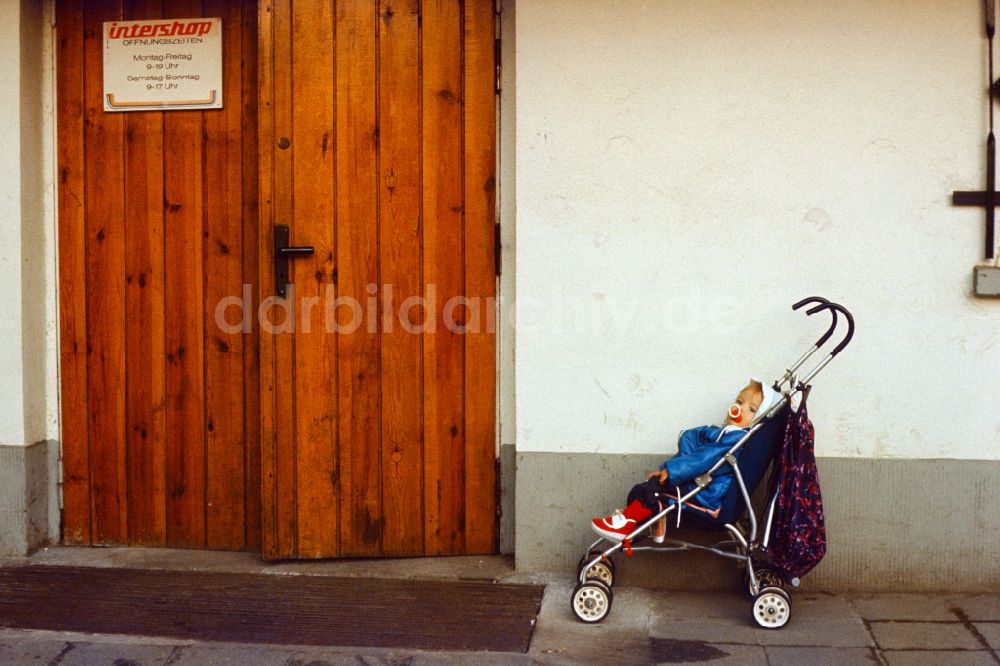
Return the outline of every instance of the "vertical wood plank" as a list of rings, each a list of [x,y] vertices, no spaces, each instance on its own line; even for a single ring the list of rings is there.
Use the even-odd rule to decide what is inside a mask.
[[[124,221],[125,201],[122,183],[124,179],[124,120],[123,115],[103,112],[101,76],[92,75],[102,69],[103,21],[121,20],[121,3],[98,3],[85,12],[85,71],[89,74],[85,79],[88,121],[85,139],[87,222],[87,307],[89,367],[88,372],[88,401],[93,539],[95,543],[123,543],[127,537],[127,493],[125,436],[125,371],[124,334],[125,304]]]
[[[275,50],[279,36],[275,31],[274,4],[271,0],[263,0],[260,5],[259,26],[258,76],[259,122],[258,132],[260,205],[258,223],[260,300],[274,293],[273,266],[274,171],[275,119],[274,96]],[[261,551],[264,558],[269,560],[278,559],[285,551],[278,534],[283,513],[277,488],[278,484],[276,389],[280,390],[275,381],[276,345],[275,336],[261,325],[259,337],[260,379],[261,522]]]
[[[166,344],[167,364],[166,419],[167,433],[168,545],[201,548],[206,544],[205,523],[205,430],[204,340],[203,173],[203,113],[199,111],[172,111],[165,114],[164,132],[165,170],[166,285],[165,294],[167,325]],[[200,0],[186,0],[171,3],[170,11],[176,17],[200,16],[201,12]]]
[[[257,0],[243,0],[240,18],[242,43],[241,74],[242,127],[241,150],[242,169],[243,281],[251,286],[249,301],[244,303],[251,320],[251,332],[244,335],[243,362],[245,445],[244,482],[245,548],[249,550],[261,549],[262,512],[261,491],[260,367],[260,332],[255,320],[260,291],[258,234],[259,230],[258,137],[258,23]]]
[[[243,277],[242,252],[242,183],[241,162],[242,118],[241,79],[242,43],[239,5],[229,0],[204,0],[204,14],[210,17],[221,16],[223,29],[223,90],[224,109],[204,113],[205,282],[205,335],[206,483],[206,544],[211,549],[241,549],[245,542],[244,499],[245,460],[243,334],[238,311],[233,307],[227,319],[218,320],[218,304],[228,297],[242,298]]]
[[[295,389],[296,399],[296,439],[298,557],[322,557],[337,551],[337,520],[339,513],[337,490],[338,461],[337,457],[336,336],[325,325],[325,298],[328,287],[332,290],[335,266],[334,197],[334,91],[332,77],[334,65],[334,18],[332,2],[296,3],[292,34],[293,128],[293,244],[314,246],[315,254],[291,262],[297,312]]]
[[[84,97],[84,21],[83,0],[57,3],[57,83],[58,207],[60,334],[61,422],[63,455],[64,541],[69,544],[86,544],[91,542],[90,483],[88,440],[88,420],[86,258],[86,231],[84,149],[85,102]]]
[[[140,545],[164,545],[166,540],[165,439],[164,398],[165,392],[163,175],[163,112],[134,112],[124,114],[126,141],[125,178],[123,184],[127,204],[126,217],[126,380],[127,402],[126,426],[129,500],[129,543]],[[125,7],[125,20],[144,20],[162,16],[160,3],[147,0],[127,0]]]
[[[297,556],[297,509],[296,502],[297,470],[296,466],[298,442],[295,421],[297,395],[294,390],[296,369],[294,323],[296,297],[291,290],[287,299],[278,300],[269,320],[281,331],[274,334],[276,398],[275,405],[276,449],[275,487],[277,511],[276,519],[278,555],[285,558]],[[274,135],[271,144],[263,149],[273,151],[273,224],[291,225],[293,221],[293,140],[292,53],[292,3],[285,0],[274,5],[273,106]],[[267,242],[273,245],[273,226],[268,231]],[[270,297],[276,292],[273,287],[265,296]],[[273,263],[266,269],[273,274]]]
[[[492,0],[466,0],[464,8],[464,126],[465,291],[470,307],[469,326],[464,336],[465,348],[464,392],[465,398],[465,552],[469,554],[492,553],[497,549],[496,487],[496,380],[494,236],[496,99],[494,93],[494,20]]]
[[[337,173],[336,210],[338,297],[353,300],[367,309],[369,284],[378,284],[376,154],[379,131],[376,112],[376,4],[371,2],[346,1],[337,3],[336,44],[336,125]],[[379,340],[378,330],[363,319],[353,331],[351,308],[340,308],[342,328],[338,342],[338,374],[340,529],[340,554],[344,556],[376,555],[381,551],[380,450]]]
[[[385,304],[381,342],[382,429],[383,533],[384,555],[411,555],[423,552],[422,469],[422,368],[421,336],[401,324],[397,314],[400,303],[422,294],[420,255],[421,180],[420,167],[420,0],[380,0],[379,17],[379,217],[380,276]],[[415,308],[412,316],[419,322],[421,313]]]
[[[436,329],[423,335],[424,399],[424,468],[425,542],[427,555],[461,553],[464,547],[464,503],[463,342],[461,337],[444,325],[453,298],[463,294],[463,218],[462,139],[462,49],[462,17],[460,0],[430,0],[423,5],[422,58],[423,212],[423,273],[425,296],[433,304]]]

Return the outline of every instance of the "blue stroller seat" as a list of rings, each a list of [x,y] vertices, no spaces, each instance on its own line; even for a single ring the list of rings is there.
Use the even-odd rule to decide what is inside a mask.
[[[789,411],[788,405],[784,405],[781,409],[770,415],[757,431],[748,439],[738,454],[738,466],[748,492],[752,496],[780,448]],[[684,511],[683,521],[699,528],[713,530],[725,530],[725,524],[735,524],[748,509],[743,499],[739,483],[734,479],[727,491],[721,504],[719,513],[714,517],[701,511]]]

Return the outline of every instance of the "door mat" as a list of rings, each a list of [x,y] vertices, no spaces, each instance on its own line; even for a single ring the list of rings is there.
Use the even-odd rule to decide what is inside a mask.
[[[527,653],[544,587],[465,581],[430,581],[267,574],[249,574],[46,566],[0,567],[0,627],[170,637],[207,641],[332,646],[354,646],[443,650],[469,650]]]

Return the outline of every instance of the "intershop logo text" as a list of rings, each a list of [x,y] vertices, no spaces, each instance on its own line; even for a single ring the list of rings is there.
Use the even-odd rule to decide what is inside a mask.
[[[120,26],[115,22],[110,26],[109,35],[110,39],[121,39],[151,37],[194,36],[204,36],[212,29],[212,21],[180,21],[176,21],[154,24],[135,24]]]

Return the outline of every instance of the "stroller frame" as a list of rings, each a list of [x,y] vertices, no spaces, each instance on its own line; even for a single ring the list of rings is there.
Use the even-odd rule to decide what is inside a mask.
[[[751,499],[752,488],[748,490],[735,455],[761,427],[807,388],[812,380],[850,343],[854,333],[854,318],[847,309],[824,298],[815,296],[801,300],[792,306],[794,311],[811,304],[818,304],[805,312],[809,316],[827,310],[832,316],[830,327],[772,386],[781,394],[780,400],[759,415],[749,430],[707,471],[695,479],[695,488],[677,497],[675,502],[647,519],[620,542],[602,537],[590,544],[578,567],[578,583],[571,600],[574,613],[583,622],[599,622],[605,618],[611,607],[614,569],[610,556],[622,549],[628,556],[637,551],[672,552],[690,550],[705,551],[743,563],[746,569],[748,591],[754,598],[754,618],[761,627],[775,629],[785,625],[790,615],[790,598],[781,581],[773,572],[754,572],[753,555],[759,547],[768,545],[777,497],[777,490],[769,499],[762,541],[758,542],[758,521]],[[722,525],[732,538],[706,545],[670,538],[664,540],[663,545],[632,545],[633,540],[642,536],[658,522],[676,509],[679,528],[684,505],[712,482],[714,473],[725,464],[730,465],[749,519],[749,535],[745,536],[737,526],[729,522]],[[838,313],[846,318],[848,328],[843,338],[819,363],[800,380],[796,373],[833,335],[838,326]],[[611,543],[610,547],[599,551],[595,549],[603,542]],[[799,587],[799,579],[787,581],[792,587]]]

